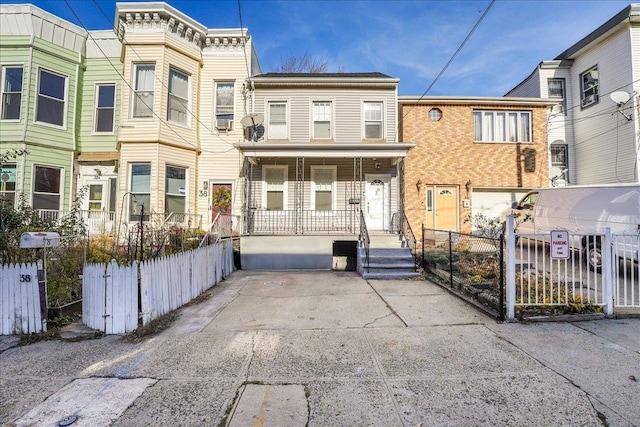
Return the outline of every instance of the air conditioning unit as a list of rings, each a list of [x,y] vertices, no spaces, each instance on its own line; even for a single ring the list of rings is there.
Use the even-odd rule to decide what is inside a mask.
[[[592,94],[582,99],[582,107],[584,107],[592,104],[598,102],[599,98],[597,94]]]
[[[222,131],[226,132],[232,130],[233,126],[233,120],[229,119],[216,119],[215,123],[217,124],[215,126],[218,131]]]

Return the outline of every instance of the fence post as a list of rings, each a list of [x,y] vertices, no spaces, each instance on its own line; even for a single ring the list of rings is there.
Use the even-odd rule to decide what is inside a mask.
[[[425,267],[425,241],[424,237],[425,233],[425,229],[424,222],[421,226],[422,230],[421,243],[421,249],[422,247],[421,254],[421,267],[424,271]]]
[[[448,232],[449,250],[449,260],[450,280],[450,287],[453,288],[453,261],[452,252],[453,254],[452,247],[452,232],[450,231]]]
[[[507,301],[507,320],[512,321],[515,317],[515,282],[516,278],[515,267],[515,243],[514,220],[513,216],[509,215],[506,219],[505,233],[507,238],[507,259],[506,263]]]
[[[612,239],[610,226],[605,228],[604,241],[601,245],[602,263],[603,294],[604,304],[604,312],[607,316],[613,314],[613,294],[612,290],[613,274],[613,270],[612,266],[613,260],[616,260],[615,249],[612,244]]]
[[[499,255],[500,268],[499,269],[499,321],[504,322],[505,320],[505,294],[504,289],[505,285],[504,276],[504,246],[505,242],[504,237],[504,233],[501,233],[499,237],[499,242],[500,246]]]

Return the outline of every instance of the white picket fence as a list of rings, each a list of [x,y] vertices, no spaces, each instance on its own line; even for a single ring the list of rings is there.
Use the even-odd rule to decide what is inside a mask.
[[[568,232],[569,241],[579,241],[582,237],[586,237],[588,243],[598,243],[602,248],[602,271],[594,271],[587,266],[585,251],[570,250],[566,257],[552,258],[548,245],[543,243],[550,236],[539,234],[519,234],[507,233],[506,245],[507,317],[513,320],[516,306],[565,306],[571,304],[590,304],[601,306],[605,314],[612,315],[616,308],[625,308],[640,309],[640,277],[637,261],[640,257],[640,234],[613,234],[608,229],[603,235],[595,236],[584,236]],[[511,220],[509,216],[506,230],[513,230]]]
[[[234,270],[233,255],[233,244],[231,240],[225,240],[199,249],[126,266],[119,266],[113,261],[108,264],[86,264],[83,277],[83,322],[89,327],[103,331],[108,334],[115,334],[131,332],[138,327],[139,313],[141,316],[143,325],[187,303],[220,281]],[[140,314],[137,307],[141,308]]]
[[[37,263],[30,264],[16,264],[0,265],[0,335],[26,334],[46,331],[46,319],[42,319],[37,270]]]

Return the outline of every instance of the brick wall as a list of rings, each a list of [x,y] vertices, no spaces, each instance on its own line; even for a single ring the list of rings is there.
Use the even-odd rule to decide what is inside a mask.
[[[517,188],[529,189],[548,185],[548,161],[546,107],[538,105],[526,106],[516,106],[472,104],[460,105],[436,104],[404,104],[400,105],[400,117],[404,117],[399,125],[400,141],[417,145],[408,152],[406,160],[405,181],[405,213],[418,237],[425,218],[424,190],[418,192],[416,185],[419,179],[424,185],[458,185],[460,231],[471,232],[471,225],[464,222],[473,209],[463,207],[463,199],[472,200],[472,187]],[[473,141],[473,109],[532,111],[532,143],[478,143]],[[428,116],[430,108],[439,108],[443,114],[439,121],[431,121]],[[467,192],[465,185],[471,182],[471,191]]]

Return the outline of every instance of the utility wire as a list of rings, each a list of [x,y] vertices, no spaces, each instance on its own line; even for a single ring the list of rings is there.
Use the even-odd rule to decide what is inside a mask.
[[[483,13],[479,18],[474,26],[454,53],[445,65],[432,82],[422,94],[418,100],[414,103],[418,104],[426,95],[448,68],[457,56],[462,50],[472,35],[487,15],[490,10],[495,2],[495,0],[491,0],[490,4],[487,7]],[[402,121],[409,113],[413,109],[413,105],[402,117],[398,126],[399,126]]]

